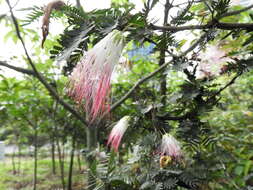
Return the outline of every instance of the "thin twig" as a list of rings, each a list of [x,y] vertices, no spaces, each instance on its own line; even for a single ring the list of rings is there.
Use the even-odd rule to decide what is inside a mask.
[[[111,107],[111,111],[113,111],[115,109],[122,103],[133,93],[135,89],[143,83],[145,82],[160,72],[164,69],[171,63],[173,62],[171,61],[166,63],[165,63],[157,69],[151,73],[141,79],[136,83],[135,84],[121,99],[114,103]]]
[[[219,16],[217,19],[219,19],[230,16],[237,15],[250,9],[253,8],[253,4],[249,6],[239,10],[227,12]]]

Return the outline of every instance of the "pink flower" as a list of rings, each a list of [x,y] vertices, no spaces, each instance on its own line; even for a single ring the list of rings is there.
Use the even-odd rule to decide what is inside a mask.
[[[70,77],[69,95],[78,103],[84,106],[87,116],[88,120],[91,122],[98,117],[110,109],[109,103],[110,101],[110,85],[111,77],[114,67],[118,62],[122,52],[124,45],[124,37],[120,31],[114,30],[105,37],[95,45],[92,49],[88,51],[74,69]]]
[[[199,65],[197,76],[198,79],[201,79],[207,77],[207,78],[220,75],[222,67],[223,67],[225,63],[232,60],[228,57],[226,55],[226,51],[222,50],[219,46],[208,46],[205,52],[201,52],[200,55],[201,61]]]
[[[109,138],[107,144],[108,145],[112,144],[111,145],[111,146],[115,151],[116,153],[118,150],[118,148],[122,138],[129,125],[130,117],[131,116],[124,116],[124,117],[120,119],[118,123],[114,126],[109,136]]]
[[[164,134],[162,138],[162,141],[160,149],[160,154],[163,155],[169,156],[177,160],[179,160],[181,159],[183,155],[181,149],[180,144],[172,135],[168,134]]]

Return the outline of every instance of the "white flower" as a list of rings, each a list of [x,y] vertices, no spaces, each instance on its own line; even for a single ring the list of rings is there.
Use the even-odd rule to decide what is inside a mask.
[[[228,57],[226,57],[226,52],[217,46],[209,46],[206,50],[206,51],[201,53],[200,56],[201,61],[199,65],[197,76],[199,79],[206,77],[208,78],[212,76],[216,76],[220,74],[222,68],[225,63],[232,60]]]
[[[118,123],[114,126],[109,136],[108,140],[107,145],[110,145],[110,143],[112,147],[117,153],[118,149],[118,148],[123,136],[129,125],[130,117],[131,116],[124,116],[124,117],[120,119]]]
[[[162,138],[162,141],[160,149],[161,149],[160,152],[161,155],[169,156],[177,160],[181,158],[182,158],[183,155],[181,149],[180,144],[172,135],[168,134],[164,134]]]
[[[74,69],[70,77],[70,86],[69,95],[73,97],[80,105],[84,103],[87,116],[89,121],[92,121],[96,118],[102,115],[106,111],[110,109],[109,105],[110,85],[111,76],[115,65],[117,64],[121,55],[124,45],[124,38],[123,33],[117,30],[114,30],[97,43],[92,49],[88,51]]]

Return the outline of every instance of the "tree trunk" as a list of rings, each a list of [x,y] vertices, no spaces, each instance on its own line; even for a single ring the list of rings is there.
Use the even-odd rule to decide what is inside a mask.
[[[162,103],[164,107],[166,104],[167,80],[166,82],[167,75],[162,72],[161,74],[160,81],[160,90],[162,98],[161,99],[161,103]],[[168,47],[167,46],[167,32],[165,31],[163,31],[163,39],[162,43],[163,43],[161,47],[159,61],[159,66],[163,65],[165,62],[166,51]],[[168,18],[168,13],[171,5],[169,0],[167,0],[166,3],[164,13],[164,26],[167,26]]]
[[[12,162],[13,174],[15,175],[16,174],[16,170],[15,157],[15,148],[13,149],[12,158]]]
[[[37,135],[38,131],[37,133],[37,128],[33,129],[35,130],[34,137],[34,169],[33,184],[33,190],[36,190],[37,186],[37,139],[38,133]]]
[[[52,167],[52,174],[56,175],[56,171],[55,156],[55,139],[53,136],[51,144],[51,153]]]
[[[65,190],[65,186],[64,171],[64,163],[62,159],[62,153],[60,145],[59,138],[56,139],[57,145],[58,155],[60,168],[61,178],[63,190]]]
[[[70,158],[69,168],[68,183],[68,190],[72,190],[72,178],[73,166],[74,162],[75,148],[75,140],[73,136],[72,143],[72,148]]]
[[[78,149],[77,157],[78,167],[80,173],[82,169],[82,167],[80,155],[80,149]]]
[[[87,183],[87,189],[89,190],[93,190],[96,185],[96,168],[92,166],[95,160],[95,155],[90,153],[92,152],[96,149],[97,143],[97,130],[96,126],[90,126],[88,127],[87,128],[87,134],[86,132],[87,138],[87,148],[88,150],[86,154],[88,153],[88,155],[85,155],[87,163],[88,170]]]
[[[20,173],[21,167],[21,146],[19,143],[18,148],[18,168],[17,169],[18,173]]]

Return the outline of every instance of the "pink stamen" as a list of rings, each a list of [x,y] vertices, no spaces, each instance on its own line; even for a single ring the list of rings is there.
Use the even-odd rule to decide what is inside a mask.
[[[111,84],[110,86],[111,76],[115,65],[118,61],[123,47],[123,40],[115,41],[115,36],[121,32],[117,31],[114,31],[109,34],[91,49],[78,64],[74,69],[70,78],[69,89],[68,95],[72,97],[78,104],[83,105],[87,115],[89,122],[93,122],[97,118],[101,117],[105,112],[109,112],[110,108],[109,101],[110,103],[110,94]]]

